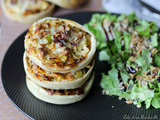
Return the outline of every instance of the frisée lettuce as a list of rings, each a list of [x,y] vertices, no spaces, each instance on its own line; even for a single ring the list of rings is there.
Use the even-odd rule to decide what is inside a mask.
[[[134,13],[130,13],[129,15],[113,15],[109,13],[104,14],[94,14],[89,22],[83,25],[88,29],[96,36],[97,42],[97,49],[100,50],[99,55],[99,61],[106,61],[111,64],[111,69],[108,74],[102,73],[102,78],[100,84],[103,89],[103,93],[107,95],[113,95],[118,96],[125,99],[128,104],[132,103],[140,108],[145,103],[147,110],[151,105],[155,108],[160,108],[160,50],[160,46],[158,28],[154,22],[149,22],[140,19],[136,17]]]

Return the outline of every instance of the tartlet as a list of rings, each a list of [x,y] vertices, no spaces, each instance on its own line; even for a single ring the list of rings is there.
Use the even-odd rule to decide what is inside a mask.
[[[30,92],[37,98],[45,102],[46,102],[54,104],[59,104],[61,105],[74,103],[79,101],[83,99],[89,92],[93,83],[94,77],[94,72],[86,83],[79,88],[67,90],[61,90],[47,89],[39,86],[32,81],[27,77],[26,76],[26,80],[27,86]]]
[[[45,70],[48,71],[63,73],[80,70],[81,69],[88,65],[91,61],[92,60],[96,50],[96,41],[95,37],[90,31],[79,24],[70,20],[47,17],[42,19],[37,22],[36,22],[30,27],[28,32],[26,36],[25,37],[25,49],[27,56],[39,66]]]
[[[58,73],[47,71],[46,71],[38,66],[38,65],[29,59],[30,58],[26,56],[26,53],[24,53],[23,61],[24,65],[24,67],[26,74],[28,77],[29,78],[38,85],[45,88],[52,89],[73,89],[78,88],[84,84],[90,76],[91,75],[94,64],[94,61],[93,61],[88,65],[84,68],[80,70],[72,72],[64,73]]]
[[[32,23],[44,17],[50,16],[52,13],[54,9],[55,5],[50,3],[51,2],[48,2],[44,0],[2,0],[1,2],[2,8],[6,17],[13,21],[17,22],[26,23]]]

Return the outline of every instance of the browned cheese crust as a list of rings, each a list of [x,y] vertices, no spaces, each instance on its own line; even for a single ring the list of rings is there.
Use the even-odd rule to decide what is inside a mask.
[[[88,63],[85,66],[90,63],[94,55],[96,47],[96,41],[93,34],[85,30],[82,26],[75,22],[63,19],[50,18],[48,19],[43,19],[34,24],[30,27],[28,32],[26,36],[25,37],[25,49],[28,55],[32,61],[36,62],[39,66],[48,71],[61,72],[68,70],[67,72],[71,70],[73,68],[85,61]],[[88,60],[85,59],[87,58]]]

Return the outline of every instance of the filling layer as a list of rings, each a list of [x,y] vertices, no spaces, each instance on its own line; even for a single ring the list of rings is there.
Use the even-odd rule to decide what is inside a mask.
[[[49,95],[80,95],[84,94],[85,90],[85,88],[88,84],[90,79],[91,79],[91,75],[88,80],[80,87],[75,89],[62,89],[58,90],[54,89],[49,89],[42,87],[48,94]],[[30,80],[30,79],[27,75],[27,79]]]
[[[73,72],[63,73],[58,73],[47,71],[45,71],[45,70],[41,68],[32,61],[30,61],[32,60],[28,58],[30,57],[26,57],[28,66],[29,66],[27,70],[31,75],[35,77],[41,81],[54,81],[63,82],[67,82],[75,80],[75,79],[83,77],[88,71],[92,66],[93,65],[93,61],[83,69]]]

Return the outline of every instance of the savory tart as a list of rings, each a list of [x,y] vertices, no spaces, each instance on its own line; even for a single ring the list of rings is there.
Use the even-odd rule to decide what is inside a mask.
[[[2,4],[2,8],[5,14],[10,20],[18,22],[27,23],[32,23],[44,17],[50,16],[52,13],[54,9],[55,5],[48,2],[44,0],[2,0],[1,3]]]
[[[24,57],[23,58],[25,71],[28,77],[34,82],[38,85],[45,88],[52,89],[74,89],[79,87],[83,85],[90,76],[94,65],[94,61],[93,61],[88,65],[84,68],[80,70],[72,72],[64,73],[56,73],[54,72],[46,71],[38,66],[38,65],[29,59],[30,58],[26,56],[26,53],[24,53]]]
[[[25,50],[29,58],[33,61],[39,66],[45,70],[48,71],[63,73],[80,70],[81,69],[88,65],[91,61],[92,60],[96,50],[96,41],[95,37],[90,31],[79,24],[70,20],[47,17],[40,20],[32,25],[31,26],[26,36],[25,37]]]
[[[94,78],[94,72],[89,79],[89,80],[85,81],[87,82],[79,88],[73,89],[64,90],[48,89],[41,87],[33,82],[27,77],[26,76],[26,80],[27,86],[30,92],[37,98],[41,100],[49,103],[58,104],[69,104],[74,103],[83,99],[89,92],[91,88]]]
[[[85,3],[86,0],[46,0],[48,1],[63,8],[68,8],[69,9],[76,8],[80,7],[83,3]]]

